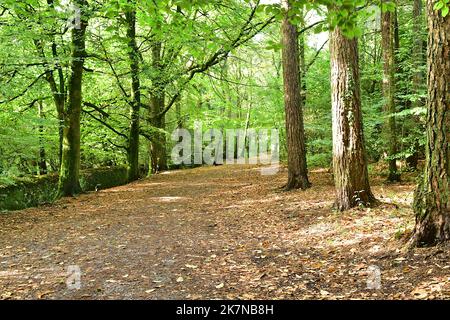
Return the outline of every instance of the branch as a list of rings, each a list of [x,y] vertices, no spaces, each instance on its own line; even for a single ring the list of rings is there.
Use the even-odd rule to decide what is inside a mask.
[[[85,101],[87,102],[83,102],[84,105],[88,107],[90,107],[102,114],[103,117],[108,118],[110,117],[110,115],[104,111],[99,107],[92,103]]]
[[[150,134],[146,132],[141,129],[140,128],[139,134],[141,135],[150,141],[152,141],[152,138]]]
[[[27,91],[37,83],[42,77],[46,75],[47,72],[45,72],[40,75],[31,83],[20,93],[12,98],[1,101],[0,100],[0,104],[2,104],[14,101],[15,100],[27,93]]]
[[[129,95],[125,89],[124,88],[117,73],[116,72],[114,67],[109,57],[106,49],[102,42],[100,40],[100,44],[103,50],[105,55],[106,61],[110,67],[111,71],[112,71],[118,85],[123,94],[127,99],[127,103],[131,103],[128,101]]]
[[[321,21],[318,21],[298,31],[298,35],[299,34],[303,33],[316,26],[325,22],[324,20],[319,20]]]
[[[97,121],[99,122],[112,131],[118,135],[124,138],[128,141],[128,137],[127,135],[123,133],[118,131],[110,125],[104,121],[95,116],[90,112],[86,110],[83,109],[83,112],[87,114]]]
[[[305,73],[307,73],[310,68],[314,63],[317,59],[320,53],[328,42],[329,40],[327,39],[322,45],[319,49],[315,54],[315,55],[312,59],[308,64],[305,69]]]
[[[23,113],[28,110],[34,107],[35,103],[39,101],[43,101],[49,98],[51,98],[51,96],[48,96],[44,97],[36,98],[29,103],[22,109],[18,112],[21,113]]]
[[[205,73],[207,76],[216,80],[222,81],[235,85],[247,87],[269,88],[277,88],[276,86],[264,85],[250,84],[246,83],[242,83],[227,79],[223,77],[219,77],[211,74],[212,73]]]
[[[192,80],[197,73],[201,73],[207,71],[211,67],[217,64],[228,57],[229,53],[234,49],[247,42],[269,25],[275,21],[275,16],[273,16],[263,23],[255,30],[249,34],[246,33],[247,27],[251,22],[255,14],[256,10],[258,6],[255,6],[252,11],[249,17],[238,35],[228,48],[226,49],[221,48],[210,57],[204,64],[200,65],[196,65],[188,69],[189,74],[186,80],[182,84],[180,88],[171,99],[168,104],[157,116],[161,117],[166,114],[175,103],[188,83]]]
[[[121,145],[116,144],[109,139],[106,140],[109,142],[109,143],[117,148],[123,149],[127,151],[128,151],[128,147]]]

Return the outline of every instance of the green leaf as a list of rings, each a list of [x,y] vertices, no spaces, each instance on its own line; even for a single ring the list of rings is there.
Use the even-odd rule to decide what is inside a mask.
[[[436,3],[435,4],[433,8],[435,10],[440,10],[442,7],[443,9],[444,3],[440,1]]]

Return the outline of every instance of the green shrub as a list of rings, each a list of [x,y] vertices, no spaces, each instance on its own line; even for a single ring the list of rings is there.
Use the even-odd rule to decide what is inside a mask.
[[[331,166],[332,158],[332,154],[330,153],[320,153],[318,154],[310,154],[307,156],[308,168],[328,168]]]

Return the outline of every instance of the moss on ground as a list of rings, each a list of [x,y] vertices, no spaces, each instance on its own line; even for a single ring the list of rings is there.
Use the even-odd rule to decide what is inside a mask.
[[[14,185],[0,186],[0,211],[11,210],[19,210],[44,204],[53,202],[56,195],[58,184],[58,175],[47,175],[41,177],[25,178],[17,179]],[[82,171],[80,175],[80,184],[84,192],[91,191],[98,189],[104,189],[122,185],[127,183],[127,171],[126,167],[107,167],[109,168],[90,169]]]

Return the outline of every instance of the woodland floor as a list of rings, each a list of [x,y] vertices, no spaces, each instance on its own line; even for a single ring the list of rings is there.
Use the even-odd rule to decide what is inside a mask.
[[[279,189],[286,179],[286,170],[270,177],[261,175],[259,166],[232,166],[205,167],[188,170],[166,172],[132,184],[60,201],[54,204],[0,215],[0,294],[2,299],[212,299],[337,299],[410,299],[450,298],[450,249],[446,247],[403,251],[405,234],[413,227],[414,219],[410,205],[414,187],[412,183],[383,185],[381,180],[373,180],[374,194],[385,203],[374,209],[356,209],[342,214],[331,210],[334,192],[330,173],[320,170],[311,172],[312,190],[283,192]],[[78,265],[81,270],[81,290],[68,289],[66,285],[66,270],[69,265]],[[367,270],[373,264],[381,269],[381,289],[367,290]]]

